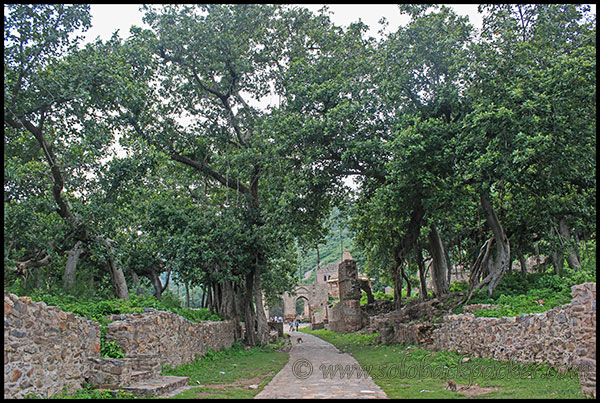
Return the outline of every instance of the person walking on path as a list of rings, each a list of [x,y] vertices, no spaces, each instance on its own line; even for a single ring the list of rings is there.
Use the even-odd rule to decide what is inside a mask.
[[[295,324],[295,328],[296,332],[298,332],[299,324],[298,318],[297,320],[296,318]]]

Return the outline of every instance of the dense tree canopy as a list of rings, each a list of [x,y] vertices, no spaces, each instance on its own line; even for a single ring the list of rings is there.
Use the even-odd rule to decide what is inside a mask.
[[[295,285],[298,248],[317,248],[327,237],[333,205],[349,214],[356,245],[368,263],[368,273],[394,282],[396,307],[402,305],[402,287],[410,293],[412,277],[417,270],[420,295],[426,298],[425,276],[430,270],[434,295],[449,293],[452,267],[460,266],[470,271],[470,292],[486,287],[490,296],[514,261],[540,253],[552,256],[556,274],[561,274],[565,260],[571,270],[581,270],[580,240],[595,240],[596,167],[595,24],[584,5],[482,5],[483,26],[480,32],[446,6],[401,5],[398,10],[411,18],[407,24],[377,39],[367,37],[364,23],[335,26],[324,7],[317,15],[297,6],[246,4],[144,6],[146,29],[132,27],[128,36],[81,45],[74,33],[90,27],[89,5],[5,5],[4,80],[4,251],[5,285],[21,282],[23,289],[62,287],[72,294],[93,294],[123,298],[149,284],[159,299],[171,280],[202,288],[202,304],[212,311],[245,324],[248,344],[268,343],[268,329],[262,305]],[[356,188],[346,186],[348,177],[355,178]]]

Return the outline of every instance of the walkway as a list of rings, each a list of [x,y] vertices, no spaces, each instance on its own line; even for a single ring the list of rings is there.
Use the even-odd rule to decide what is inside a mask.
[[[340,376],[339,372],[334,375],[330,373],[324,376],[323,370],[334,368],[337,364],[344,368],[358,368],[358,363],[352,356],[340,352],[331,344],[315,336],[299,332],[288,333],[288,327],[284,325],[286,333],[291,335],[293,346],[289,353],[290,355],[288,363],[254,399],[296,398],[300,399],[325,398],[387,398],[386,394],[378,387],[370,377],[357,376],[356,371],[350,375]],[[303,343],[297,344],[297,337],[302,337]]]

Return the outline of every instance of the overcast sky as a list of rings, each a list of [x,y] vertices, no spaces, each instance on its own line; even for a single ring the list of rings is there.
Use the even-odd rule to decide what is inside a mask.
[[[104,40],[109,39],[113,32],[119,28],[121,38],[128,37],[130,25],[144,26],[139,4],[120,4],[116,5],[106,4],[91,4],[92,26],[86,33],[86,40],[91,41],[98,36]],[[389,31],[395,31],[398,26],[407,22],[409,18],[400,15],[396,4],[329,4],[330,10],[334,12],[331,18],[334,23],[345,27],[351,23],[360,20],[370,27],[369,35],[376,37],[380,27],[378,21],[384,16],[389,22]],[[468,15],[471,23],[477,28],[481,28],[481,16],[477,11],[477,4],[450,4],[459,15]],[[296,4],[317,12],[324,4]],[[596,7],[592,3],[591,10],[595,15]]]

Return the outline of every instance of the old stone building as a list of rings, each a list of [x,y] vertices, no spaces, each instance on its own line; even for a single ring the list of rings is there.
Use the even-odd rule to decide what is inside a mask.
[[[286,321],[292,320],[297,317],[296,306],[297,301],[301,299],[304,301],[304,311],[300,316],[302,320],[309,321],[314,324],[327,323],[330,315],[329,303],[340,298],[339,287],[339,267],[341,262],[337,262],[314,268],[316,269],[315,280],[309,284],[301,284],[296,287],[294,293],[284,293],[282,297],[283,305],[283,315]],[[363,273],[357,273],[357,279],[363,283],[362,289],[366,289],[366,284],[370,288],[372,279],[367,278]],[[345,250],[342,256],[342,261],[353,260],[349,251]],[[268,307],[266,313],[269,318]]]

